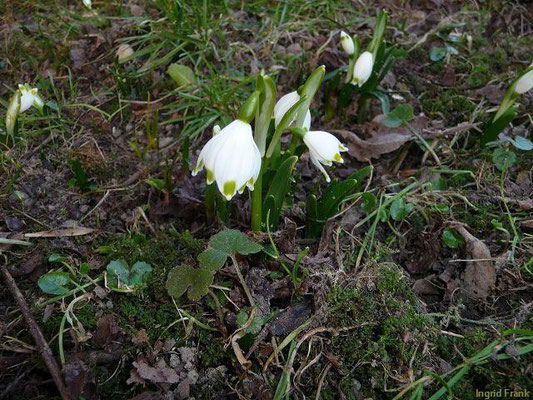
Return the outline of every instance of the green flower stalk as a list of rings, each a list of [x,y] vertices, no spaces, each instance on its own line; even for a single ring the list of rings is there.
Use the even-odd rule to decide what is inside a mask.
[[[513,82],[507,91],[493,119],[493,123],[498,119],[515,103],[517,99],[520,95],[525,93],[533,88],[533,66],[530,66],[524,73]]]

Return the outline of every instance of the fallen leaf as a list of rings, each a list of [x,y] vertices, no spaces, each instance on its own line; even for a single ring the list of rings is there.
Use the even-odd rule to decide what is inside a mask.
[[[476,93],[477,94],[484,97],[492,104],[499,104],[501,101],[503,97],[503,90],[497,85],[496,85],[491,84],[477,90]]]
[[[463,237],[466,243],[466,252],[471,261],[468,260],[464,275],[464,288],[472,297],[483,300],[487,298],[489,292],[496,282],[496,272],[494,264],[491,257],[490,251],[486,245],[467,231],[462,225],[455,225],[454,227],[459,234]]]
[[[144,343],[149,343],[149,338],[145,329],[143,328],[142,327],[132,338],[132,343],[136,345],[140,345]]]
[[[66,385],[72,399],[79,399],[82,394],[85,399],[93,398],[95,391],[95,386],[93,377],[90,369],[80,360],[77,360],[72,362],[68,363],[63,366],[63,374]]]
[[[416,139],[416,137],[406,126],[402,126],[395,128],[389,128],[382,124],[385,117],[384,115],[378,115],[369,126],[371,134],[370,138],[366,140],[361,139],[355,133],[345,130],[334,130],[333,132],[341,136],[347,144],[349,149],[349,154],[355,157],[358,161],[367,162],[374,158],[378,158],[383,154],[393,152],[409,141]],[[410,123],[411,129],[421,133],[426,127],[429,121],[427,117],[421,114]]]
[[[421,295],[439,295],[441,291],[438,287],[434,284],[430,280],[432,276],[429,277],[420,279],[419,279],[415,281],[412,288],[415,293]]]
[[[145,380],[150,381],[154,383],[179,383],[179,377],[177,373],[171,368],[167,366],[166,362],[161,358],[154,367],[150,366],[147,362],[143,361],[133,362],[133,366],[135,367],[139,377]]]
[[[312,315],[312,305],[308,302],[303,302],[289,307],[274,317],[268,328],[271,334],[277,336],[284,336],[293,331],[306,321]]]
[[[95,345],[102,348],[108,345],[111,341],[114,335],[115,335],[119,332],[119,328],[116,323],[114,319],[111,315],[106,315],[99,318],[97,322],[97,328],[95,333],[93,337],[93,341]]]
[[[89,234],[96,232],[96,229],[88,228],[79,227],[75,228],[71,228],[55,229],[50,230],[31,233],[24,234],[24,238],[49,238],[64,237],[81,236]]]

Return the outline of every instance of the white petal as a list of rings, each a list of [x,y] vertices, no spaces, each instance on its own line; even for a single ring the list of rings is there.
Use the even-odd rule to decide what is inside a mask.
[[[320,171],[324,176],[327,182],[329,183],[331,180],[329,176],[326,171],[321,164],[315,157],[311,151],[310,154],[310,158],[312,162]]]
[[[299,101],[300,97],[296,91],[287,94],[283,96],[279,99],[275,105],[274,110],[275,126],[277,127],[281,121],[283,117],[287,112],[295,103]],[[291,121],[290,125],[294,121]]]
[[[374,62],[372,53],[365,51],[358,58],[354,66],[353,73],[353,78],[352,82],[355,84],[356,82],[360,87],[368,80],[371,75],[373,67]]]
[[[528,91],[533,88],[533,69],[521,76],[519,80],[516,82],[515,87],[514,89],[516,93],[521,94],[522,94]]]
[[[311,125],[311,115],[310,110],[307,110],[307,112],[304,121],[303,127],[306,128],[309,132]]]
[[[21,103],[20,112],[23,112],[29,109],[33,104],[37,95],[38,90],[39,89],[35,88],[29,90],[25,88],[21,90]]]
[[[260,154],[253,139],[251,125],[237,120],[221,131],[217,137],[225,134],[224,131],[231,126],[232,130],[227,132],[228,138],[221,145],[217,153],[213,168],[214,176],[220,191],[228,200],[252,178],[255,171],[257,160],[260,159]],[[234,182],[235,187],[233,193],[225,193],[224,186],[229,182]]]
[[[324,164],[330,165],[333,160],[341,162],[337,158],[342,145],[338,139],[333,135],[327,132],[321,131],[310,131],[305,134],[303,141],[314,155],[317,160]]]

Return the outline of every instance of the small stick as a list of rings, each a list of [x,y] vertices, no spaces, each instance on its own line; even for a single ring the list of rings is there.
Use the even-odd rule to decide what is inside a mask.
[[[48,369],[63,400],[71,400],[70,395],[64,383],[57,363],[48,344],[43,335],[31,313],[30,309],[24,297],[20,291],[15,281],[9,272],[5,265],[0,267],[0,270],[4,278],[6,285],[17,303],[28,325],[31,334],[38,347]]]

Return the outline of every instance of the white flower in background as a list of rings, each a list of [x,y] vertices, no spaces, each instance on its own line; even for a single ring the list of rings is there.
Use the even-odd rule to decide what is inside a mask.
[[[514,90],[517,94],[522,94],[532,89],[533,87],[533,69],[526,73],[521,76],[517,81],[515,85]]]
[[[364,51],[358,58],[354,66],[353,73],[352,84],[361,86],[368,80],[371,75],[373,67],[374,62],[372,53],[368,51]]]
[[[250,124],[240,120],[235,120],[219,132],[208,141],[200,153],[196,166],[192,173],[193,177],[205,167],[207,174],[207,183],[210,184],[216,181],[218,189],[228,201],[238,192],[242,193],[246,187],[253,190],[261,168],[261,156],[252,136],[252,129]]]
[[[91,10],[92,6],[92,0],[82,0],[83,3],[87,9]]]
[[[118,56],[118,61],[121,63],[128,60],[134,53],[134,51],[132,47],[128,44],[121,44],[118,48],[116,52],[117,58]]]
[[[308,147],[311,161],[323,174],[327,182],[331,182],[329,176],[322,165],[331,166],[333,161],[340,163],[344,162],[340,154],[340,152],[348,151],[348,148],[341,143],[334,135],[324,131],[309,131],[304,134],[303,140],[306,146]]]
[[[212,130],[212,135],[215,136],[219,134],[221,130],[220,126],[218,124],[214,125],[214,126]]]
[[[33,88],[29,89],[26,85],[19,84],[18,86],[21,94],[20,101],[20,112],[23,112],[29,109],[33,105],[37,102],[43,101],[38,97],[38,88]]]
[[[341,31],[340,36],[340,42],[343,49],[349,56],[353,55],[355,51],[355,47],[353,39],[347,34],[343,31]]]
[[[281,121],[283,117],[293,105],[297,103],[300,99],[300,95],[295,91],[294,91],[283,96],[279,99],[275,105],[274,110],[275,126],[277,127]],[[309,130],[311,122],[311,115],[309,110],[308,110],[305,117],[303,127]],[[294,119],[288,124],[290,126],[295,122]]]

